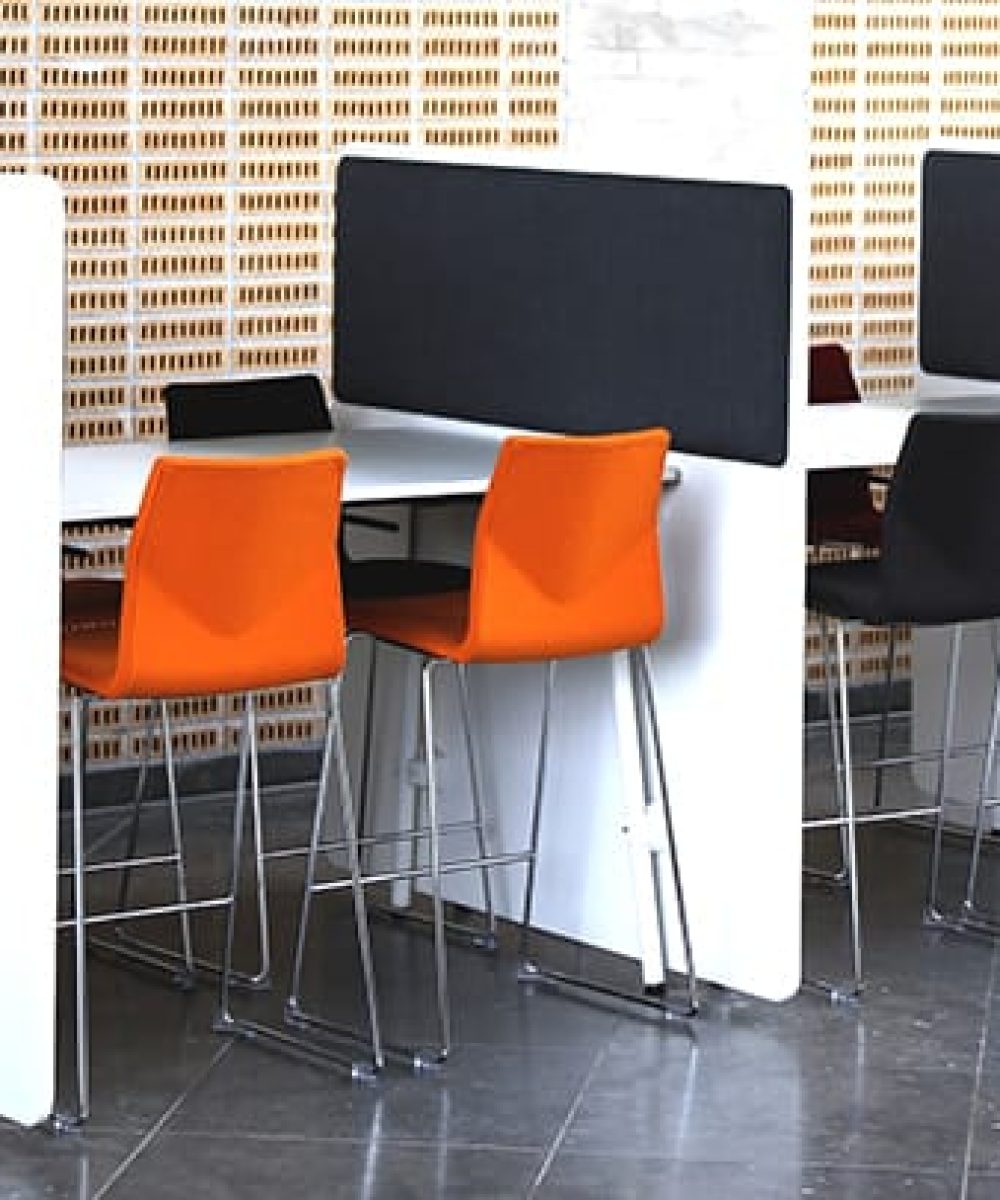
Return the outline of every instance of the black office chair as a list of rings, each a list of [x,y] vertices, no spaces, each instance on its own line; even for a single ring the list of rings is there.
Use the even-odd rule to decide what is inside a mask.
[[[805,819],[804,827],[840,826],[846,830],[853,978],[849,988],[821,984],[835,998],[853,998],[862,990],[859,887],[857,878],[856,829],[860,823],[936,814],[928,896],[928,914],[937,911],[937,882],[943,824],[944,768],[951,754],[957,668],[962,623],[1000,618],[1000,417],[923,413],[913,417],[894,471],[883,519],[880,557],[813,565],[807,571],[807,605],[823,618],[823,638],[827,661],[828,697],[841,816]],[[853,789],[844,627],[850,622],[882,626],[953,626],[943,731],[934,804],[901,812],[857,815]],[[836,644],[838,685],[835,693],[829,654],[829,633],[831,621]],[[908,755],[891,763],[912,762],[927,755]]]
[[[321,381],[314,373],[302,374],[240,379],[171,382],[164,389],[168,441],[321,431],[334,428]],[[341,542],[341,577],[345,598],[354,599],[417,594],[464,588],[469,581],[467,567],[435,561],[393,558],[352,558]],[[344,524],[397,532],[399,524],[364,514],[344,513]]]
[[[876,551],[880,542],[881,518],[873,502],[871,473],[866,467],[810,471],[807,482],[807,543],[815,547],[831,544],[857,546]],[[817,343],[809,347],[808,404],[860,403],[862,399],[846,349],[840,343]]]

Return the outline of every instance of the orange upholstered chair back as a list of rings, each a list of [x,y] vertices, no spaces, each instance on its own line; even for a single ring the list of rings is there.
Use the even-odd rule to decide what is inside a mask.
[[[647,643],[658,635],[665,619],[659,548],[659,505],[664,460],[669,440],[666,430],[654,429],[640,432],[588,437],[512,437],[503,444],[478,519],[474,541],[466,646],[473,658],[492,661],[513,661],[583,655]]]
[[[336,675],[345,660],[345,630],[336,549],[345,454],[331,450],[302,455],[243,459],[164,457],[154,463],[129,546],[125,567],[114,694],[158,697],[236,691]]]

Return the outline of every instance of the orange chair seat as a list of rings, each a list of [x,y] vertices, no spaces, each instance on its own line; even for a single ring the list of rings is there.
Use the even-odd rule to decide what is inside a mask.
[[[118,658],[118,642],[119,632],[116,622],[75,627],[65,630],[62,638],[61,671],[62,678],[66,683],[98,695],[108,695],[113,684]]]
[[[466,640],[469,595],[466,590],[408,597],[349,601],[346,607],[348,629],[362,629],[381,640],[415,648],[428,654],[458,662],[469,662]]]

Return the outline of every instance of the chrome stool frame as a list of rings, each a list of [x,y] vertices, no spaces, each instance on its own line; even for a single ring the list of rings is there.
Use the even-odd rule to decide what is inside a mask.
[[[846,649],[846,630],[850,622],[824,616],[822,622],[826,681],[833,747],[833,760],[838,814],[830,817],[803,818],[803,829],[838,828],[845,840],[850,932],[851,976],[840,983],[821,978],[804,980],[805,987],[825,993],[833,1002],[855,1002],[864,991],[860,921],[860,901],[857,871],[856,831],[859,825],[937,816],[939,828],[943,811],[945,773],[948,761],[955,756],[953,732],[962,626],[957,624],[952,627],[941,744],[937,752],[878,758],[857,765],[878,770],[888,766],[906,765],[922,761],[938,761],[938,770],[934,803],[898,811],[874,809],[859,814],[856,809],[853,778],[854,765],[851,749]],[[830,629],[832,621],[836,651],[836,669],[830,652]],[[932,861],[937,854],[938,841],[936,836]]]
[[[312,1061],[345,1069],[352,1079],[371,1080],[384,1066],[385,1057],[380,1034],[369,929],[358,856],[355,821],[340,708],[340,678],[329,682],[329,700],[323,756],[308,855],[308,863],[296,947],[296,985],[312,894],[319,889],[312,882],[320,850],[328,849],[320,841],[332,771],[335,766],[349,858],[356,930],[359,944],[369,1024],[368,1039],[353,1031],[336,1030],[340,1040],[354,1044],[366,1042],[371,1058],[362,1060],[336,1047],[324,1045],[279,1028],[234,1016],[230,999],[235,930],[236,899],[229,909],[221,971],[218,1010],[214,1028],[219,1032],[233,1034],[289,1051]],[[251,792],[259,792],[254,704],[251,696],[247,705],[247,753],[241,755],[240,782],[234,816],[230,891],[235,899],[238,891],[244,818],[246,760],[250,760]]]
[[[668,995],[665,981],[663,986],[637,993],[605,985],[587,977],[546,969],[529,954],[530,927],[536,879],[552,695],[554,688],[556,662],[550,661],[547,666],[528,855],[528,870],[520,931],[521,964],[517,975],[520,982],[527,984],[544,984],[623,1001],[653,1011],[666,1018],[690,1018],[697,1014],[699,1007],[697,983],[671,813],[648,646],[628,650],[629,674],[642,769],[645,811],[651,814],[658,800],[663,824],[664,847],[651,840],[648,849],[656,908],[658,937],[665,976],[669,962],[667,934],[661,887],[661,854],[667,851],[674,888],[674,897],[685,960],[686,995],[679,1001]]]
[[[171,796],[170,821],[173,848],[167,855],[149,855],[136,859],[119,859],[87,864],[84,840],[84,809],[87,721],[90,696],[77,692],[71,698],[70,716],[72,749],[72,867],[60,869],[59,875],[72,877],[72,915],[56,921],[56,930],[72,929],[74,933],[74,979],[76,1106],[72,1112],[54,1111],[50,1124],[58,1133],[77,1128],[89,1118],[91,1093],[90,1086],[89,1008],[86,963],[88,926],[174,914],[180,916],[183,951],[179,957],[187,970],[190,959],[190,933],[188,919],[190,913],[233,906],[233,893],[194,901],[188,897],[179,818],[174,789]],[[116,908],[108,912],[88,914],[86,908],[86,875],[118,870],[165,866],[174,865],[177,897],[175,902],[128,909]]]

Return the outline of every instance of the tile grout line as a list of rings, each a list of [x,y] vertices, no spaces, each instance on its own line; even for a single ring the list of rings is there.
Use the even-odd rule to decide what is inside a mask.
[[[234,1038],[223,1045],[204,1068],[174,1100],[141,1138],[139,1142],[113,1172],[109,1178],[94,1194],[91,1200],[103,1200],[138,1158],[146,1150],[185,1101],[232,1049],[235,1044]]]
[[[620,1023],[619,1022],[595,1057],[593,1063],[573,1100],[563,1121],[543,1159],[526,1193],[526,1200],[536,1195],[551,1167],[555,1157],[565,1140],[572,1122],[580,1108],[585,1094],[599,1069],[606,1059]]]
[[[962,1167],[961,1189],[958,1200],[967,1200],[978,1102],[982,1078],[990,1020],[990,1014],[997,977],[997,968],[1000,961],[1000,943],[995,943],[993,949],[989,982],[988,982],[983,1022],[980,1033],[976,1066],[972,1090],[965,1148]]]

